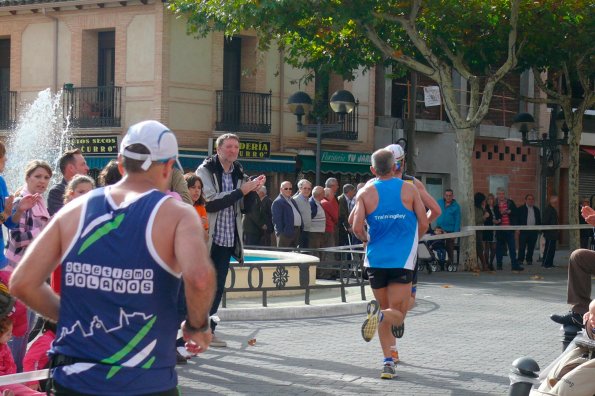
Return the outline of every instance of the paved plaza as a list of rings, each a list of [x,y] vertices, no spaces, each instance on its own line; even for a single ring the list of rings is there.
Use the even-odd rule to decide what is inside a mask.
[[[182,395],[335,395],[377,394],[422,395],[506,395],[509,387],[508,373],[513,360],[522,356],[532,356],[543,369],[561,352],[561,329],[548,318],[551,313],[565,311],[566,267],[547,270],[535,265],[520,275],[506,270],[491,274],[451,273],[421,274],[417,305],[408,316],[405,335],[399,348],[401,362],[397,368],[398,378],[389,381],[379,379],[382,357],[377,337],[367,344],[359,335],[364,314],[332,315],[327,311],[323,317],[289,320],[223,320],[217,334],[228,341],[228,348],[213,348],[178,368]],[[348,303],[361,311],[363,306],[357,293],[351,292]],[[557,263],[561,265],[567,260],[568,252],[559,252]],[[251,339],[257,340],[253,346],[248,343]],[[271,297],[272,313],[275,299]]]

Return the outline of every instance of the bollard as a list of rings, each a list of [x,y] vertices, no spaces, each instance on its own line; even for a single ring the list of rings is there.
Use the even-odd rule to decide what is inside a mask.
[[[565,351],[568,346],[576,336],[581,330],[581,328],[577,326],[573,325],[563,325],[564,336],[562,340],[563,347],[563,351]]]
[[[538,384],[539,365],[531,358],[527,357],[523,357],[515,360],[512,364],[513,367],[509,375],[511,383],[509,390],[508,396],[528,396],[534,384]]]

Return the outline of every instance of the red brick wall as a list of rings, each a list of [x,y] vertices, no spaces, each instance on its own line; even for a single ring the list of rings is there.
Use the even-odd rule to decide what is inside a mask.
[[[526,194],[530,193],[534,194],[539,202],[538,192],[539,180],[537,171],[539,164],[539,149],[534,147],[524,147],[521,142],[504,140],[486,139],[476,139],[472,162],[474,177],[474,186],[475,192],[489,193],[489,175],[505,175],[509,176],[508,196],[518,204],[522,203]]]

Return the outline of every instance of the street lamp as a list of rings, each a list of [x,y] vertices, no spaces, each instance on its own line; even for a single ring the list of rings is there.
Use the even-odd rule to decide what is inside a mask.
[[[304,125],[301,118],[308,113],[312,106],[312,100],[308,94],[302,91],[299,91],[289,96],[287,103],[291,112],[296,115],[297,121],[297,127],[299,132],[316,133],[317,142],[316,143],[316,185],[320,185],[321,155],[321,143],[323,135],[344,131],[343,130],[345,115],[351,113],[356,106],[355,99],[352,93],[346,90],[338,90],[330,97],[330,106],[333,111],[339,115],[340,119],[338,123],[327,124],[323,124],[321,116],[317,116],[317,123],[314,125]]]
[[[557,109],[553,109],[552,112],[549,134],[545,133],[540,134],[535,128],[535,121],[532,115],[528,113],[521,113],[516,115],[513,120],[513,128],[515,128],[521,133],[523,145],[528,146],[540,147],[542,149],[541,168],[541,192],[540,203],[542,211],[545,207],[547,197],[546,193],[547,187],[547,174],[550,169],[554,170],[560,166],[560,146],[568,144],[568,134],[569,130],[564,120],[563,112],[557,113]],[[557,138],[557,127],[563,131],[563,138]]]

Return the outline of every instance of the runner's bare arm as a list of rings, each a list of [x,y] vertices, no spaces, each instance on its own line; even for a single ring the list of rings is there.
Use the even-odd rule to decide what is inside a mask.
[[[428,209],[426,215],[429,223],[431,223],[438,218],[441,214],[441,210],[439,205],[435,199],[430,195],[422,182],[417,179],[414,179],[414,183],[418,190],[422,201],[426,209]]]
[[[208,316],[214,296],[216,285],[214,268],[211,262],[207,248],[204,240],[203,229],[192,207],[184,206],[185,213],[181,218],[175,230],[174,252],[176,261],[181,271],[184,282],[188,313],[187,320],[188,328],[200,328],[210,324]],[[205,332],[184,332],[185,340],[191,340],[201,349],[196,352],[206,351],[211,340],[211,333],[210,328]]]
[[[426,232],[429,226],[429,221],[425,211],[425,207],[420,196],[420,193],[417,188],[412,188],[413,194],[413,211],[415,212],[418,222],[418,237],[421,238]]]
[[[354,208],[350,216],[350,224],[352,224],[352,229],[357,238],[363,242],[367,242],[368,238],[364,225],[365,225],[365,206],[364,201],[360,198],[356,203]]]
[[[355,214],[355,210],[352,210],[349,215],[348,218],[348,223],[352,228]],[[354,197],[355,202],[354,207],[355,209],[355,207],[359,201],[359,190]]]
[[[56,216],[33,241],[29,246],[11,277],[10,284],[10,293],[42,316],[54,321],[58,321],[60,298],[50,287],[46,281],[58,264],[62,255],[62,242],[60,228],[60,216]]]

